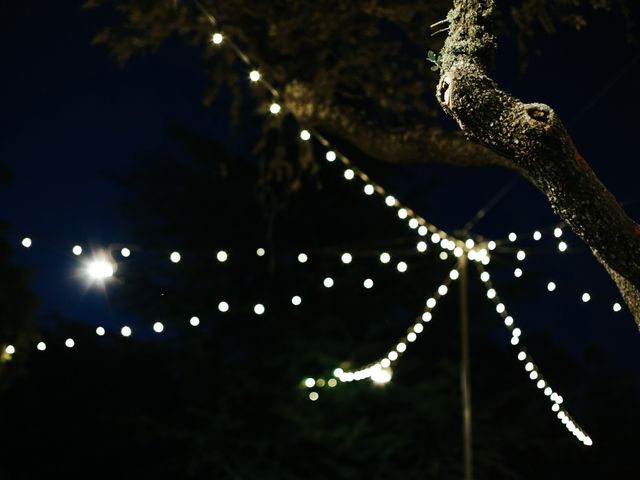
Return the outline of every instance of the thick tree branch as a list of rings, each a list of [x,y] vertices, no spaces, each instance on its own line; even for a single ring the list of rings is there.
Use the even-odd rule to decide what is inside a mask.
[[[640,327],[640,227],[628,217],[618,202],[600,181],[576,149],[562,122],[549,106],[537,103],[526,103],[501,90],[487,74],[493,58],[495,40],[490,31],[495,6],[493,0],[456,0],[448,16],[451,29],[442,52],[442,73],[436,94],[441,105],[457,122],[464,133],[471,139],[512,161],[546,195],[555,211],[591,249],[596,258],[602,263],[618,286],[629,308]]]
[[[483,146],[469,141],[461,132],[447,132],[437,127],[426,127],[420,126],[409,128],[393,129],[375,124],[354,108],[341,104],[335,104],[317,93],[318,89],[298,82],[291,82],[285,89],[284,98],[287,109],[293,113],[300,122],[320,129],[326,132],[338,135],[372,158],[391,163],[406,164],[443,164],[457,166],[500,166],[513,169],[517,169],[514,163]]]

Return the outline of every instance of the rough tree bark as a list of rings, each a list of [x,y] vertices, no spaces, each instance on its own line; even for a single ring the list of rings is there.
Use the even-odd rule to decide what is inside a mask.
[[[441,75],[436,94],[441,106],[452,116],[469,139],[490,149],[520,170],[546,195],[555,211],[590,248],[594,255],[603,265],[617,285],[636,322],[640,328],[640,227],[628,217],[616,199],[599,180],[577,150],[565,128],[553,109],[542,103],[526,103],[503,91],[487,74],[493,62],[496,43],[492,30],[495,7],[494,0],[455,0],[447,18],[450,29],[442,51]]]

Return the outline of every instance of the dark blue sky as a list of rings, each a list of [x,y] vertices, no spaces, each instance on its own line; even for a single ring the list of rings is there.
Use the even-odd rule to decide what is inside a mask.
[[[103,48],[91,46],[91,39],[101,22],[94,12],[81,11],[78,2],[44,2],[24,1],[2,6],[5,25],[1,34],[3,72],[0,158],[12,174],[10,188],[0,191],[0,217],[11,224],[9,239],[16,245],[24,234],[34,238],[34,247],[28,251],[17,248],[17,261],[33,269],[35,290],[43,299],[42,311],[56,311],[94,323],[121,324],[100,296],[84,290],[71,273],[76,262],[70,251],[73,244],[105,244],[127,241],[127,230],[116,203],[121,194],[104,172],[125,172],[145,149],[166,144],[166,127],[176,122],[217,139],[236,151],[243,148],[243,134],[231,138],[226,110],[201,106],[205,75],[199,50],[170,44],[157,54],[136,60],[124,69],[116,67]],[[607,186],[621,200],[638,202],[637,128],[640,70],[638,48],[624,43],[622,28],[608,17],[598,17],[588,34],[563,33],[539,41],[540,56],[534,56],[525,75],[519,75],[510,49],[506,47],[498,75],[506,87],[527,100],[548,102],[565,118],[581,152]],[[542,329],[577,353],[593,342],[624,363],[640,365],[639,335],[629,313],[612,314],[610,305],[619,298],[608,277],[577,239],[570,237],[569,243],[577,249],[558,261],[551,242],[525,266],[541,272],[540,291],[510,307],[513,311],[537,309],[535,314],[523,315],[526,327]],[[483,205],[515,177],[512,173],[491,169],[479,171],[426,167],[396,169],[386,179],[388,186],[412,201],[425,217],[446,229],[458,229]],[[504,200],[478,226],[479,233],[501,239],[511,231],[531,231],[557,221],[544,198],[525,181],[520,179]],[[568,289],[560,289],[556,301],[544,293],[544,271]],[[427,178],[436,175],[441,177],[439,190],[423,193],[422,186]],[[588,305],[579,304],[579,291],[590,290],[595,301]],[[640,203],[631,204],[628,211],[637,219]]]

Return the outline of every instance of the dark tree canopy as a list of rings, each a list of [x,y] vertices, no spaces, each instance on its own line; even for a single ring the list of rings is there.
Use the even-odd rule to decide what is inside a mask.
[[[519,48],[523,65],[540,32],[551,34],[563,26],[579,30],[586,26],[593,12],[604,11],[633,37],[638,2],[605,0],[563,1],[526,0],[501,3],[502,12],[490,1],[381,2],[372,0],[353,2],[287,2],[205,1],[203,9],[214,15],[218,26],[236,41],[281,93],[280,101],[300,124],[314,127],[373,159],[395,163],[436,163],[460,166],[499,165],[519,172],[544,193],[557,214],[584,240],[615,282],[640,326],[640,228],[624,212],[612,194],[600,182],[564,132],[536,154],[520,145],[520,156],[535,159],[529,162],[515,161],[512,147],[495,141],[496,131],[480,134],[463,121],[460,113],[491,110],[491,104],[474,101],[486,88],[467,94],[468,102],[457,102],[457,112],[446,103],[445,91],[455,58],[472,58],[487,74],[493,63],[496,36],[511,37]],[[96,42],[105,44],[122,63],[136,54],[152,51],[176,35],[196,45],[207,45],[212,25],[196,2],[92,1],[87,6],[116,9],[119,16],[96,35]],[[211,80],[206,99],[211,100],[222,91],[233,91],[236,114],[247,96],[254,97],[258,111],[266,108],[265,90],[245,90],[247,70],[240,68],[234,49],[206,49]],[[264,179],[281,183],[293,190],[299,185],[299,176],[314,167],[310,151],[288,158],[278,141],[265,141],[287,116],[265,116],[262,141],[256,147],[270,158]],[[485,114],[475,117],[477,124],[491,123],[497,130],[508,133],[514,128],[514,115],[497,116],[492,120]],[[455,118],[463,132],[443,130],[443,121],[433,89],[440,78],[440,105]],[[438,51],[444,46],[443,69],[438,73],[429,69],[425,58],[427,49]],[[480,32],[487,35],[481,50],[469,50],[468,41]],[[565,130],[556,115],[553,122]],[[430,24],[437,33],[429,38]],[[515,139],[506,134],[507,143]],[[291,160],[300,168],[291,168]],[[592,231],[588,226],[599,225]]]

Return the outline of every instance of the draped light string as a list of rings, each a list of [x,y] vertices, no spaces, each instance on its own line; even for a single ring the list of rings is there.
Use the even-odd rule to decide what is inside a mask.
[[[496,311],[501,317],[504,325],[511,334],[510,343],[516,350],[516,357],[523,366],[530,379],[536,386],[548,399],[551,404],[551,410],[566,428],[570,432],[581,442],[587,446],[593,445],[592,440],[573,418],[563,405],[563,397],[554,390],[543,376],[538,366],[531,355],[521,342],[522,331],[501,300],[492,282],[489,272],[481,265],[477,265],[481,280],[487,288],[486,295],[494,304]]]
[[[72,254],[82,260],[86,274],[92,281],[101,282],[108,282],[116,273],[118,262],[113,258],[119,253],[121,262],[131,257],[132,253],[145,251],[142,249],[124,246],[113,249],[99,249],[89,254],[81,244],[76,244],[69,249]],[[389,249],[374,251],[373,255],[381,264],[395,266],[394,270],[400,273],[405,273],[409,267],[405,260],[393,261]],[[11,360],[16,353],[16,347],[12,344],[0,344],[0,360]],[[362,256],[342,249],[342,253],[336,256],[341,265],[350,265],[357,258]],[[226,263],[233,257],[238,256],[222,249],[215,252],[215,258],[220,263]],[[167,253],[167,260],[172,263],[177,264],[183,260],[183,256],[178,249]],[[268,307],[263,303],[258,302],[251,307],[251,311],[258,316],[265,314]],[[231,304],[225,300],[221,300],[217,306],[218,313],[225,314],[231,311]],[[131,337],[134,333],[132,327],[125,325],[115,332],[126,338]],[[322,281],[323,288],[329,289],[335,287],[335,280],[330,276],[326,276]],[[299,307],[302,303],[302,297],[297,294],[290,297],[287,301],[294,307]],[[301,252],[296,257],[297,263],[304,264],[310,262],[310,257],[307,253]],[[152,331],[158,334],[163,333],[165,329],[164,323],[158,321],[153,324]],[[29,249],[34,247],[34,243],[31,237],[24,237],[20,242],[22,246]],[[420,240],[416,245],[416,251],[423,254],[428,252],[426,242]],[[368,277],[363,280],[362,285],[364,289],[371,290],[374,286],[374,280]],[[45,351],[50,346],[43,340],[34,344],[37,351]],[[191,316],[188,323],[195,328],[201,324],[199,316]],[[98,326],[95,330],[96,335],[103,336],[109,332],[102,326]],[[64,343],[65,347],[72,349],[75,345],[75,339],[67,338]],[[262,257],[266,255],[266,250],[260,247],[255,250],[255,256]],[[314,254],[314,258],[321,257],[326,258],[330,255],[318,255]],[[400,258],[406,257],[405,251]],[[364,258],[372,257],[368,253]]]
[[[512,253],[515,252],[515,258],[517,262],[517,266],[513,269],[513,276],[517,278],[523,277],[524,273],[524,262],[527,257],[526,247],[518,248],[516,244],[522,240],[532,239],[536,242],[542,240],[543,234],[550,235],[557,243],[557,251],[564,254],[568,249],[568,245],[564,237],[564,222],[544,229],[537,229],[526,234],[518,234],[511,232],[506,239],[496,241],[496,247],[500,249],[502,253],[506,253],[506,245],[511,244],[514,246],[507,251]],[[592,294],[586,289],[578,290],[578,296],[581,303],[590,303],[593,299]],[[549,293],[556,292],[559,287],[559,283],[553,279],[549,279],[545,286],[545,290]],[[615,314],[623,310],[623,304],[622,300],[616,300],[607,304]]]
[[[457,269],[452,269],[430,298],[427,299],[422,313],[407,330],[405,334],[388,350],[384,356],[360,368],[346,370],[340,367],[333,370],[333,374],[328,378],[306,378],[303,382],[305,387],[312,390],[309,394],[309,399],[314,402],[320,397],[316,390],[325,386],[334,387],[341,383],[346,383],[368,379],[377,384],[385,384],[391,380],[393,373],[392,367],[400,360],[411,344],[415,342],[420,334],[424,331],[424,324],[431,322],[433,317],[432,312],[441,298],[447,294],[451,283],[459,278],[459,273]]]

